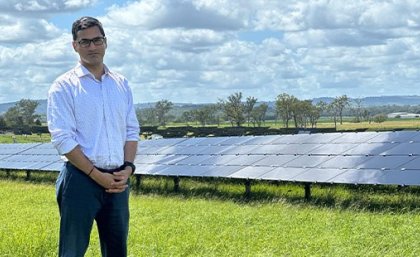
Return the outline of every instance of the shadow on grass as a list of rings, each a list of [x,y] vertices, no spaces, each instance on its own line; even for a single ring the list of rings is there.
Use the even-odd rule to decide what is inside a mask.
[[[180,180],[179,189],[174,191],[174,183],[173,178],[164,177],[158,178],[148,178],[142,179],[140,189],[136,188],[133,180],[133,194],[137,195],[157,195],[173,197],[210,199],[217,200],[232,201],[241,204],[266,203],[274,203],[278,202],[311,206],[322,208],[332,208],[344,210],[379,212],[420,212],[420,187],[406,187],[375,185],[326,185],[316,184],[312,186],[312,195],[310,199],[305,199],[305,193],[303,184],[256,181],[252,183],[250,194],[247,195],[244,182],[235,180],[203,178],[198,179],[186,178]]]
[[[251,182],[251,191],[247,195],[244,181],[228,179],[202,178],[183,178],[179,180],[179,187],[175,191],[174,184],[174,178],[166,177],[142,177],[140,187],[136,189],[136,177],[131,178],[132,195],[155,195],[171,197],[208,199],[212,200],[231,201],[240,204],[283,203],[296,204],[324,208],[331,208],[345,210],[379,212],[420,212],[420,187],[404,187],[377,185],[373,186],[353,185],[336,185],[314,184],[311,188],[311,199],[305,199],[305,193],[303,184],[277,182],[255,181]],[[29,183],[54,185],[59,173],[53,172],[31,172],[29,180],[25,171],[8,171],[0,170],[0,180],[8,180]]]

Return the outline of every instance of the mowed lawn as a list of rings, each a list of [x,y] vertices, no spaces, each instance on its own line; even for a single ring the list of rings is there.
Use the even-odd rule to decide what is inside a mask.
[[[169,193],[170,187],[161,181],[161,189],[149,188],[146,179],[143,192],[136,193],[132,190],[129,247],[129,256],[307,256],[420,256],[420,213],[416,206],[420,201],[417,190],[402,190],[382,188],[376,191],[371,189],[354,189],[343,187],[314,187],[312,200],[307,202],[300,198],[303,191],[296,185],[256,185],[253,189],[256,195],[247,201],[241,195],[242,185],[224,184],[206,186],[205,182],[187,182],[180,185],[185,187],[178,193]],[[0,181],[0,256],[57,256],[58,228],[59,218],[53,182],[22,181],[22,179],[10,179],[3,177]],[[86,256],[101,256],[95,228],[91,237],[91,245]]]

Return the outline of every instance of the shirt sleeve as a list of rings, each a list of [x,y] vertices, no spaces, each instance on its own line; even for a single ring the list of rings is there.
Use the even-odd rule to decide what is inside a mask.
[[[68,153],[75,148],[78,144],[76,140],[76,125],[72,102],[72,98],[69,90],[65,90],[64,82],[55,81],[48,92],[47,115],[48,128],[51,135],[51,141],[52,143],[61,155]]]
[[[133,102],[133,98],[131,89],[130,89],[127,84],[128,91],[127,89],[128,99],[128,103],[127,124],[127,136],[126,141],[138,141],[139,139],[140,130],[140,126],[137,118],[135,108]],[[125,82],[128,84],[126,80]]]

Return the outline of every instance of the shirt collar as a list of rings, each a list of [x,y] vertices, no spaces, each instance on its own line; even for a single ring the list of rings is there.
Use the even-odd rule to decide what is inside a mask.
[[[83,66],[80,62],[76,65],[75,70],[76,74],[79,78],[85,76],[93,76],[85,66]],[[105,75],[107,75],[110,71],[106,65],[104,64]]]

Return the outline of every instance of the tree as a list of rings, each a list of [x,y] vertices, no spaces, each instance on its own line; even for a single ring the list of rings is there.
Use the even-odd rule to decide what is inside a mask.
[[[244,113],[245,113],[248,126],[249,126],[251,118],[251,114],[253,111],[254,107],[257,102],[257,98],[251,97],[247,97],[244,107]]]
[[[173,103],[168,100],[159,100],[155,105],[155,110],[158,122],[158,124],[162,126],[166,126],[167,117],[167,113],[172,109],[173,105]]]
[[[268,109],[268,105],[264,103],[263,103],[258,106],[254,108],[253,109],[251,113],[251,120],[255,128],[256,125],[261,128],[261,124],[266,121],[265,120],[266,114]]]
[[[155,110],[154,108],[142,108],[144,109],[137,108],[136,110],[136,114],[139,121],[142,125],[152,125],[152,126],[157,124],[157,122]]]
[[[197,109],[193,111],[193,116],[195,120],[199,122],[201,126],[205,126],[212,123],[218,123],[218,117],[217,115],[218,109],[217,105],[211,104],[209,104]]]
[[[3,115],[0,115],[0,129],[3,129],[7,127],[7,125]]]
[[[189,111],[184,111],[181,116],[181,118],[180,118],[182,122],[185,122],[188,126],[189,122],[193,122],[195,120],[194,116],[195,118],[195,110],[191,110]]]
[[[242,94],[240,91],[229,96],[227,100],[219,100],[220,107],[221,106],[222,106],[223,111],[227,119],[231,122],[232,126],[236,125],[239,128],[244,121],[245,120],[244,115],[244,105],[241,100],[242,100]]]
[[[354,106],[353,111],[354,109],[354,116],[355,114],[354,122],[358,123],[362,121],[363,104],[363,100],[360,98],[355,98],[357,99],[353,99]]]
[[[317,122],[319,119],[323,110],[321,105],[317,104],[318,105],[311,105],[311,108],[309,112],[309,116],[308,116],[310,124],[311,124],[311,128],[314,128],[316,126]]]
[[[288,128],[289,126],[289,121],[292,119],[293,115],[293,106],[298,100],[297,98],[293,96],[286,93],[285,93],[278,95],[276,101],[276,109],[277,115],[281,117],[282,120],[285,127]]]
[[[4,118],[7,124],[10,126],[20,127],[24,125],[32,125],[34,124],[36,119],[40,116],[34,113],[39,103],[37,101],[28,99],[21,99],[21,100],[14,105],[14,106],[9,108],[4,115]]]
[[[334,103],[333,107],[335,108],[335,112],[334,113],[338,114],[338,115],[340,119],[340,124],[344,123],[342,119],[343,113],[344,108],[348,106],[349,104],[349,98],[345,95],[341,95],[343,96],[337,97],[335,98],[333,102]]]

